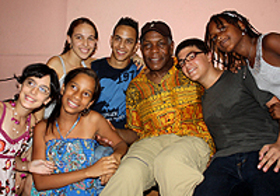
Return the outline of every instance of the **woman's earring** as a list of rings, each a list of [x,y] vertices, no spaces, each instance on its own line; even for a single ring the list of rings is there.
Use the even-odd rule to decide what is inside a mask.
[[[246,35],[245,34],[244,30],[243,32],[242,30],[242,36]]]
[[[87,108],[86,108],[81,112],[82,114],[82,116],[84,116],[88,114],[90,110]]]

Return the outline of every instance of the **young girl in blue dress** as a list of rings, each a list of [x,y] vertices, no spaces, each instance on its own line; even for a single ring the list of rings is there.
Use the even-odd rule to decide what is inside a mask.
[[[61,92],[61,97],[57,104],[48,121],[41,121],[35,128],[32,160],[40,159],[52,161],[56,166],[55,172],[50,175],[33,174],[35,187],[32,188],[31,195],[98,195],[101,191],[102,187],[110,178],[114,174],[120,163],[122,156],[126,153],[127,145],[110,126],[103,116],[96,112],[88,110],[90,106],[97,98],[100,91],[100,86],[96,75],[94,71],[88,68],[78,68],[69,72],[66,77]],[[112,143],[113,153],[108,148],[103,148],[105,152],[98,151],[98,155],[94,152],[100,147],[94,139],[96,135],[108,138]],[[101,158],[99,154],[107,154],[109,155]]]

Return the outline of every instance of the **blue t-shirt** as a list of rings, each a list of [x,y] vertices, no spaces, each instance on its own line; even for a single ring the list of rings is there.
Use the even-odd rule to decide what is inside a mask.
[[[97,74],[100,81],[101,89],[101,93],[98,99],[94,105],[90,108],[102,114],[106,119],[110,120],[113,125],[117,128],[123,128],[126,123],[126,91],[131,80],[137,76],[140,71],[141,70],[137,70],[137,66],[131,61],[127,67],[123,69],[117,69],[110,66],[106,58],[102,58],[94,61],[91,63],[91,67]]]

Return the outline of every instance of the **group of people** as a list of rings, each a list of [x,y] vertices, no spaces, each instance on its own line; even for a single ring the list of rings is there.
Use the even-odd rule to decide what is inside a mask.
[[[63,53],[50,59],[46,64],[33,64],[26,67],[19,79],[19,94],[12,100],[0,102],[1,130],[0,139],[1,173],[0,171],[1,193],[7,195],[20,194],[15,178],[17,171],[27,171],[32,173],[33,178],[28,178],[30,182],[23,195],[120,195],[124,196],[143,195],[143,192],[157,186],[161,196],[180,195],[222,195],[280,195],[280,173],[280,140],[279,136],[280,104],[280,80],[277,76],[280,71],[280,35],[276,33],[261,34],[252,26],[244,16],[234,11],[225,11],[211,17],[206,27],[205,40],[194,38],[184,40],[175,48],[171,28],[163,21],[149,21],[142,27],[139,38],[138,22],[130,18],[121,18],[117,23],[110,38],[111,52],[109,57],[96,60],[91,57],[97,48],[98,32],[93,22],[86,18],[79,18],[73,21],[69,28]],[[133,57],[140,47],[145,66],[140,68]],[[27,158],[19,158],[26,150],[32,150],[32,161]]]

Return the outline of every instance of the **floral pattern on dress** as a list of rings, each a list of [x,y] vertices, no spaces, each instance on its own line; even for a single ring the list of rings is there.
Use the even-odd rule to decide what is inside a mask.
[[[100,146],[95,140],[89,139],[70,138],[68,139],[57,139],[49,140],[46,144],[46,159],[54,162],[57,168],[53,173],[62,173],[74,171],[82,169],[94,164],[99,159],[104,156],[109,156],[113,152],[112,148]],[[100,185],[102,184],[98,178],[95,179],[90,178],[56,189],[45,191],[37,191],[33,184],[31,195],[49,196],[58,195],[86,195],[97,196],[105,186]],[[99,153],[95,153],[96,150]]]
[[[2,116],[0,120],[0,194],[8,196],[15,195],[15,157],[20,155],[23,152],[27,150],[27,149],[31,144],[31,137],[32,129],[30,128],[23,133],[22,135],[17,138],[13,139],[8,135],[6,131],[2,129],[2,126],[6,112],[6,107],[5,103],[3,103],[4,109],[3,107],[3,112]],[[30,127],[30,123],[29,121],[28,127]]]

